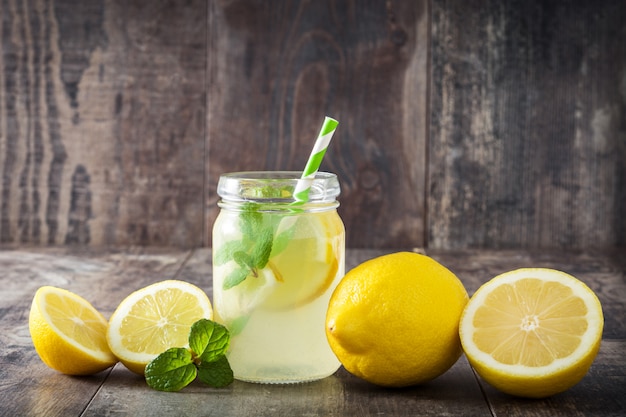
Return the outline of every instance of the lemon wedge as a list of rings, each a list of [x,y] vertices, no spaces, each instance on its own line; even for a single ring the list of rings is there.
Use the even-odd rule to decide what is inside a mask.
[[[107,320],[85,299],[67,290],[50,286],[45,286],[38,289],[33,299],[29,317],[29,329],[35,349],[44,363],[50,367],[62,373],[73,375],[87,375],[97,373],[114,365],[118,361],[109,348],[106,339]]]

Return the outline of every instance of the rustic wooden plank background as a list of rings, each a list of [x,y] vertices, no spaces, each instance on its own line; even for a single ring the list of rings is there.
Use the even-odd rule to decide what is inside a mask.
[[[593,1],[489,1],[463,2],[433,1],[432,95],[428,211],[428,244],[434,247],[505,247],[572,248],[603,247],[626,244],[626,27],[626,2],[609,0]]]
[[[351,247],[512,248],[601,248],[626,245],[626,7],[622,1],[480,1],[406,0],[335,1],[189,0],[185,2],[141,0],[0,0],[0,176],[0,242],[17,245],[148,245],[190,247],[210,246],[210,229],[217,212],[215,188],[219,173],[243,169],[302,169],[324,114],[333,115],[341,124],[322,167],[339,174],[343,189],[341,210]]]
[[[0,123],[2,127],[2,194],[0,240],[6,242],[45,244],[146,244],[192,246],[203,243],[203,190],[206,83],[206,1],[191,1],[179,6],[170,2],[98,0],[82,1],[6,0],[2,2],[2,75]]]

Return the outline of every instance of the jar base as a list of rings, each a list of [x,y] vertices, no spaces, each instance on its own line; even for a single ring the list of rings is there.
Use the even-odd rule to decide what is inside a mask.
[[[312,382],[323,379],[332,375],[338,370],[338,367],[331,372],[315,373],[306,374],[291,372],[287,370],[274,368],[269,369],[260,369],[254,374],[235,374],[234,377],[237,380],[250,383],[265,384],[296,384]]]

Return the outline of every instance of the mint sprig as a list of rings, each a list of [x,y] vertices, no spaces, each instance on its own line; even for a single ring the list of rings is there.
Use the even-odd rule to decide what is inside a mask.
[[[248,202],[244,204],[238,218],[240,230],[242,234],[242,239],[225,242],[216,252],[213,261],[217,267],[233,260],[236,265],[224,279],[222,286],[224,290],[235,287],[250,277],[258,277],[258,271],[266,267],[270,259],[285,249],[293,234],[293,226],[275,236],[275,230],[283,216],[264,216],[259,210],[261,206],[257,203]]]
[[[203,382],[215,388],[219,388],[229,385],[234,379],[232,370],[225,355],[228,349],[230,341],[230,334],[226,327],[207,319],[201,319],[192,325],[189,336],[189,348],[171,348],[160,354],[148,364],[145,370],[146,382],[151,388],[162,391],[178,391],[193,382],[197,377]]]

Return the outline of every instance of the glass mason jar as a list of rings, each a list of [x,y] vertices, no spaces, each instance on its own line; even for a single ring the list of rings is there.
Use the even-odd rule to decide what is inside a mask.
[[[307,203],[294,203],[293,193],[300,176],[300,172],[240,172],[221,175],[218,184],[219,205],[221,209],[213,227],[213,300],[215,320],[225,325],[231,333],[231,343],[227,355],[236,379],[250,382],[269,383],[292,383],[316,380],[329,376],[339,368],[340,364],[328,344],[325,332],[325,318],[330,296],[345,272],[345,235],[344,226],[336,210],[339,204],[336,199],[340,192],[339,183],[335,174],[319,172],[312,181]]]

